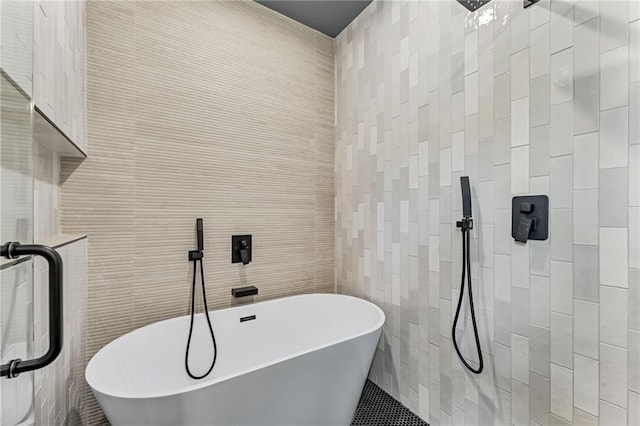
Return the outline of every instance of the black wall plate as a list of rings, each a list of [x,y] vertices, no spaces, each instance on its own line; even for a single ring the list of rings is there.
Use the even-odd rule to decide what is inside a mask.
[[[244,241],[244,247],[247,247],[248,261],[251,262],[252,258],[252,235],[234,235],[232,238],[231,263],[242,263],[241,251]]]
[[[533,221],[531,228],[527,237],[530,240],[544,240],[548,239],[549,225],[549,198],[545,195],[536,195],[532,196],[517,196],[512,198],[512,230],[511,235],[515,240],[521,218]]]

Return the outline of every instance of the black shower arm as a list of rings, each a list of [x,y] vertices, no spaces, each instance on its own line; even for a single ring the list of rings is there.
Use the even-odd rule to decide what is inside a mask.
[[[24,361],[17,359],[12,360],[8,363],[0,366],[0,377],[15,378],[21,373],[40,369],[52,363],[58,356],[62,350],[63,338],[63,261],[59,254],[51,247],[40,245],[22,245],[16,242],[11,242],[3,245],[0,249],[0,256],[10,259],[15,259],[21,256],[32,255],[44,257],[48,263],[49,269],[49,348],[45,354],[37,358]]]

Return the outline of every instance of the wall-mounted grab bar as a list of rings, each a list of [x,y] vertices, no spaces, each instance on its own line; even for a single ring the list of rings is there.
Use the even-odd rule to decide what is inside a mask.
[[[3,245],[0,249],[0,255],[6,258],[15,259],[21,256],[29,255],[42,256],[47,260],[49,268],[49,349],[45,354],[38,358],[27,360],[15,359],[6,364],[0,365],[0,377],[15,378],[21,373],[43,368],[53,362],[61,352],[63,340],[63,261],[59,254],[51,247],[40,245],[22,245],[16,242],[10,242]]]

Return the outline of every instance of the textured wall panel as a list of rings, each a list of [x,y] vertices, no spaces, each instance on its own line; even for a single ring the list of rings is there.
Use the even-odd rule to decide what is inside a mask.
[[[62,232],[89,234],[88,357],[114,338],[135,328],[188,312],[191,266],[187,260],[187,251],[195,247],[195,217],[205,218],[205,269],[209,301],[215,309],[233,304],[230,287],[255,284],[261,290],[257,300],[299,293],[334,291],[334,80],[332,39],[285,18],[253,2],[93,2],[88,4],[88,123],[89,157],[82,164],[64,158],[62,165]],[[253,261],[248,267],[230,264],[230,243],[232,234],[253,234]],[[101,417],[95,401],[88,406],[88,416],[95,421]]]
[[[336,151],[337,283],[339,292],[363,296],[383,306],[388,318],[370,378],[431,424],[496,425],[637,424],[640,410],[639,363],[640,250],[637,242],[640,234],[640,150],[637,127],[640,101],[640,9],[635,1],[543,0],[524,10],[520,1],[493,1],[473,14],[454,1],[373,2],[336,40],[337,134]],[[470,176],[474,206],[471,264],[480,336],[486,369],[479,378],[467,372],[456,357],[451,340],[451,326],[460,288],[461,238],[454,222],[462,217],[459,176]],[[515,244],[510,235],[511,197],[521,193],[550,194],[550,240]],[[462,347],[468,358],[475,358],[468,317]]]
[[[63,350],[57,359],[48,367],[35,372],[35,418],[38,425],[87,424],[86,409],[86,401],[90,391],[84,379],[84,372],[86,364],[87,298],[87,248],[86,239],[82,239],[56,249],[64,261],[64,295],[64,309]],[[35,353],[40,354],[44,353],[48,347],[48,267],[43,259],[37,258],[34,265],[34,325],[36,338]]]
[[[33,3],[35,7],[33,27],[34,36],[33,69],[33,97],[35,105],[67,135],[71,140],[86,151],[86,1],[61,1],[39,0]]]
[[[3,72],[30,97],[32,96],[33,56],[33,41],[34,9],[32,1],[12,1],[0,3],[0,41],[1,45],[0,56],[0,66]]]

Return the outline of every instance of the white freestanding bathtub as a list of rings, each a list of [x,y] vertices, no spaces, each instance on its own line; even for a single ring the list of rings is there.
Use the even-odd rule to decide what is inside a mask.
[[[365,300],[343,295],[326,294],[296,296],[214,311],[210,313],[219,351],[216,365],[211,374],[203,380],[191,380],[185,372],[184,358],[189,322],[188,316],[162,321],[131,332],[106,345],[90,361],[86,370],[86,379],[112,425],[261,425],[313,425],[326,426],[349,425],[368,373],[385,318],[381,309]],[[190,356],[190,366],[195,375],[205,372],[210,364],[213,349],[203,314],[198,314]]]

